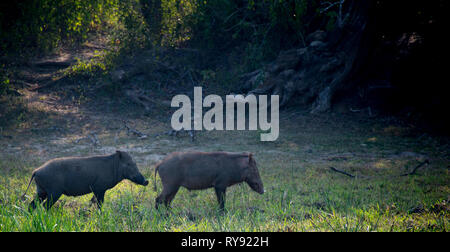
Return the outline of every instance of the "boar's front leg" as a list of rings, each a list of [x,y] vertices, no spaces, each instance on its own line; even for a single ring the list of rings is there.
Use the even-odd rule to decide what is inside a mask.
[[[94,194],[90,200],[91,204],[97,203],[97,200]]]
[[[225,201],[226,191],[226,187],[215,187],[215,191],[220,208],[219,207],[220,211],[223,211],[225,208]]]

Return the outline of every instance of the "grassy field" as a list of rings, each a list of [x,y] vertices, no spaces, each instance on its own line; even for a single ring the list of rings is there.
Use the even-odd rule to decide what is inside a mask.
[[[49,97],[28,100],[39,113],[33,118],[33,111],[28,111],[28,119],[15,129],[3,130],[0,144],[0,231],[249,231],[449,231],[449,147],[446,139],[425,134],[410,126],[398,124],[392,120],[342,114],[314,115],[285,111],[281,114],[279,139],[275,142],[259,142],[259,131],[200,132],[195,143],[186,135],[176,137],[165,134],[170,128],[167,112],[144,116],[127,115],[131,126],[148,135],[144,140],[126,132],[120,119],[126,115],[113,107],[100,112],[90,109],[48,105]],[[106,193],[103,210],[99,211],[90,201],[91,195],[79,197],[62,197],[48,213],[40,207],[32,212],[27,211],[35,191],[34,184],[24,201],[19,198],[26,188],[32,170],[50,158],[112,153],[117,149],[128,151],[133,156],[144,176],[150,180],[149,186],[143,187],[124,181]],[[161,189],[161,181],[157,178],[158,193],[153,191],[153,166],[169,152],[188,150],[219,151],[249,151],[254,153],[266,191],[264,195],[255,194],[245,183],[231,187],[227,190],[226,213],[220,213],[213,189],[198,191],[180,189],[172,204],[172,209],[154,209],[154,201]],[[408,172],[425,160],[430,160],[430,165],[421,167],[415,174],[401,177],[397,176]],[[331,171],[330,166],[354,174],[353,178]],[[90,132],[98,137],[99,144],[95,147],[89,138],[85,138]]]

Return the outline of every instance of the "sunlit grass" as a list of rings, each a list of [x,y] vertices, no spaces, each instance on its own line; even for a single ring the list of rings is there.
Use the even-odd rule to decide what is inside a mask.
[[[175,198],[171,209],[154,209],[154,203],[157,193],[152,190],[152,182],[147,188],[125,181],[106,193],[104,208],[100,211],[89,202],[91,195],[76,198],[63,196],[54,207],[48,212],[41,207],[32,212],[28,212],[28,205],[31,199],[24,201],[20,199],[29,178],[29,172],[7,169],[14,161],[0,161],[1,179],[0,231],[251,231],[443,231],[449,228],[448,218],[450,213],[444,209],[435,209],[436,205],[442,204],[441,200],[448,192],[446,177],[440,171],[425,177],[413,177],[366,180],[354,180],[330,173],[319,167],[292,164],[287,166],[267,160],[259,165],[267,193],[260,196],[244,184],[228,188],[226,213],[219,213],[213,190],[191,191],[182,188]],[[444,185],[447,191],[423,192],[424,183],[430,185],[439,184]],[[420,205],[424,208],[418,212],[410,212],[413,208]],[[29,167],[25,160],[21,165]],[[158,190],[162,189],[158,178]],[[145,175],[150,177],[150,171]]]
[[[20,135],[11,130],[3,133],[14,135],[14,139],[0,139],[0,146],[5,149],[0,155],[0,231],[336,231],[361,232],[384,231],[447,231],[449,227],[448,197],[450,193],[446,151],[439,142],[430,138],[424,143],[413,138],[384,135],[383,131],[376,134],[366,125],[361,125],[361,129],[353,129],[335,118],[332,124],[327,119],[303,117],[287,121],[281,120],[280,138],[276,142],[268,143],[259,142],[259,131],[224,131],[200,132],[195,143],[187,136],[174,137],[159,133],[167,131],[166,124],[156,118],[136,119],[131,125],[149,135],[150,139],[139,139],[118,130],[123,126],[121,122],[107,115],[89,120],[90,125],[78,125],[68,118],[66,124],[59,124],[65,133],[53,131],[26,131]],[[33,184],[25,202],[20,198],[27,186],[32,170],[51,158],[65,156],[83,156],[113,152],[116,148],[130,152],[143,174],[151,182],[147,187],[139,186],[125,180],[106,193],[102,212],[90,202],[91,194],[80,197],[62,197],[49,212],[40,207],[31,213],[27,209],[35,191]],[[220,214],[214,190],[191,191],[181,188],[172,203],[172,209],[154,209],[154,200],[163,188],[158,176],[157,183],[158,192],[153,191],[153,170],[156,162],[170,152],[187,150],[220,151],[249,151],[254,153],[266,191],[262,196],[254,192],[244,183],[227,188],[226,212]],[[74,142],[95,127],[101,146],[95,147],[88,141]],[[430,165],[422,168],[414,175],[398,177],[409,171],[419,163],[422,154],[430,160]],[[330,165],[359,176],[355,179],[330,171]],[[41,129],[58,122],[50,117],[43,127],[43,120],[36,121]],[[369,137],[376,137],[377,142],[366,142]],[[407,155],[400,155],[404,151],[408,151]]]

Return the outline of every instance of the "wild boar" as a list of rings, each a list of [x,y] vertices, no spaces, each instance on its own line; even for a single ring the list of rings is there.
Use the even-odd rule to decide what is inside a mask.
[[[263,185],[254,159],[252,153],[240,153],[218,152],[207,153],[205,152],[186,152],[184,153],[176,152],[171,154],[156,166],[155,171],[155,185],[154,189],[156,190],[156,173],[158,172],[163,185],[163,190],[160,195],[156,198],[155,205],[156,210],[161,203],[169,206],[181,185],[189,190],[199,190],[213,187],[215,191],[221,211],[225,208],[225,200],[226,188],[237,183],[245,182],[255,191],[261,194],[264,193]]]
[[[101,208],[106,190],[112,188],[124,179],[128,179],[137,184],[147,186],[148,182],[139,171],[136,164],[128,153],[120,151],[116,151],[116,153],[110,155],[83,157],[69,157],[52,159],[33,171],[27,188],[23,196],[25,195],[28,190],[33,179],[35,180],[37,191],[37,198],[31,202],[30,208],[34,209],[36,207],[35,203],[36,199],[40,202],[46,199],[44,205],[48,210],[59,199],[62,194],[70,196],[78,196],[87,194],[92,192],[97,200],[98,208]]]

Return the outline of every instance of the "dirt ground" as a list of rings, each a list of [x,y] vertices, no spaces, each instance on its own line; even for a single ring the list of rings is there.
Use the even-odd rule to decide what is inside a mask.
[[[282,110],[280,116],[280,136],[277,141],[269,143],[259,142],[260,131],[198,131],[194,142],[185,131],[176,136],[171,134],[170,118],[173,111],[170,107],[170,95],[155,94],[149,97],[158,105],[149,112],[125,97],[117,97],[110,99],[104,96],[90,95],[71,95],[71,91],[77,90],[83,83],[79,80],[62,87],[45,87],[62,77],[62,71],[80,60],[88,60],[100,54],[101,45],[86,43],[76,51],[66,51],[62,50],[44,58],[35,59],[30,63],[15,70],[17,78],[29,85],[20,90],[27,116],[16,128],[2,129],[0,145],[3,156],[35,159],[39,162],[56,157],[111,153],[117,149],[130,152],[140,165],[150,166],[172,151],[202,150],[207,151],[249,151],[265,158],[282,155],[292,160],[325,165],[329,162],[346,161],[357,158],[366,163],[364,167],[369,168],[376,164],[378,158],[411,161],[437,158],[447,160],[449,156],[448,138],[435,136],[390,117],[373,117],[363,111],[353,114],[349,109],[340,107],[336,112],[325,114],[311,114],[293,109]],[[145,135],[134,134],[133,130]]]
[[[354,113],[347,109],[324,114],[312,114],[293,108],[280,111],[280,135],[276,142],[260,142],[261,131],[196,131],[194,142],[187,131],[176,135],[171,132],[170,120],[173,110],[169,107],[171,96],[157,93],[150,96],[157,105],[150,111],[144,111],[143,107],[134,103],[125,97],[117,96],[113,99],[100,95],[72,96],[72,91],[81,86],[79,82],[71,82],[62,88],[37,89],[42,80],[60,77],[62,67],[66,67],[74,57],[67,54],[64,59],[59,61],[60,56],[46,59],[45,64],[37,64],[17,70],[23,76],[28,76],[27,82],[39,84],[24,87],[20,92],[25,109],[23,118],[13,127],[2,128],[0,135],[0,156],[3,177],[18,173],[25,188],[31,171],[49,159],[67,156],[82,156],[113,153],[116,149],[130,152],[145,177],[152,176],[154,165],[170,152],[195,150],[208,151],[254,152],[268,195],[264,197],[267,202],[281,200],[281,207],[286,198],[292,198],[288,206],[295,206],[287,216],[296,216],[295,211],[301,211],[301,216],[315,215],[302,207],[324,211],[333,205],[327,200],[317,198],[324,197],[324,191],[330,189],[330,193],[336,193],[336,202],[351,189],[341,189],[353,186],[353,180],[345,175],[331,171],[330,166],[361,178],[374,178],[375,183],[370,180],[358,182],[357,198],[341,204],[352,204],[363,209],[381,204],[382,209],[392,209],[393,204],[400,205],[403,213],[417,209],[420,214],[422,206],[429,207],[439,201],[448,202],[450,195],[448,170],[450,162],[449,141],[445,137],[437,136],[391,117],[372,116],[364,112]],[[427,159],[430,164],[422,167],[409,179],[398,181],[397,176],[410,172]],[[376,190],[377,194],[372,202],[363,198],[372,190]],[[405,189],[405,193],[392,191],[391,184],[403,189],[410,187],[412,182],[412,189]],[[76,198],[71,198],[65,206],[76,205]],[[245,205],[246,209],[260,209],[261,207]],[[271,210],[267,209],[264,215],[271,219]],[[184,205],[179,199],[174,204],[179,207]],[[448,207],[443,215],[448,217]],[[448,220],[442,227],[447,228]],[[406,222],[401,228],[409,226]],[[238,223],[244,228],[244,223]]]

